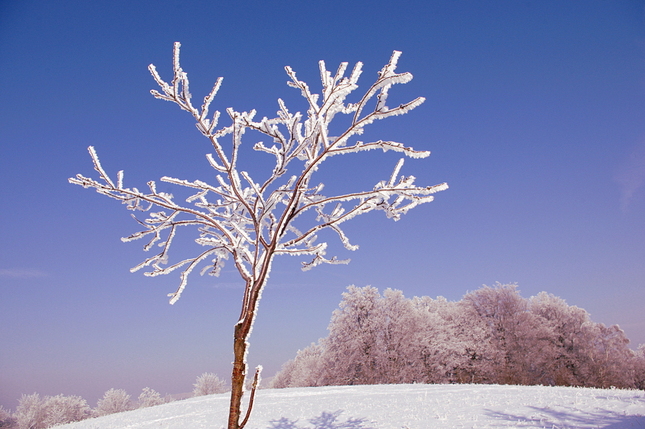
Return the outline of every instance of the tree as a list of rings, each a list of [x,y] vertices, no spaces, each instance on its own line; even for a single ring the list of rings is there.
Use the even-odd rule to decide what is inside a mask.
[[[421,328],[421,320],[413,304],[412,300],[406,299],[401,291],[388,288],[383,292],[383,296],[379,303],[380,317],[383,328],[380,339],[380,349],[382,353],[378,354],[378,366],[381,372],[380,379],[387,384],[399,383],[410,383],[420,381],[417,376],[418,370],[418,351],[417,347],[418,333]]]
[[[46,416],[44,406],[39,394],[37,392],[30,395],[25,395],[23,394],[16,409],[15,416],[17,423],[19,429],[45,429],[44,422]]]
[[[376,149],[396,151],[413,158],[427,158],[429,151],[416,151],[398,142],[378,140],[366,143],[354,138],[374,121],[406,113],[423,103],[423,97],[390,108],[386,105],[391,85],[410,82],[412,74],[395,72],[400,53],[396,50],[365,94],[354,103],[345,103],[346,98],[355,90],[362,71],[362,63],[357,63],[349,77],[344,77],[348,64],[342,62],[334,76],[327,70],[323,61],[319,63],[322,86],[322,94],[313,94],[306,83],[298,79],[290,67],[285,68],[290,80],[288,84],[300,91],[308,106],[305,121],[301,113],[291,113],[280,98],[277,118],[255,120],[255,110],[244,112],[226,109],[232,125],[218,127],[220,111],[209,117],[209,108],[223,81],[219,78],[199,109],[192,105],[187,75],[179,65],[179,43],[174,43],[173,78],[169,84],[161,78],[153,64],[148,68],[161,90],[151,92],[157,98],[175,103],[194,117],[198,131],[210,141],[214,154],[207,154],[207,160],[217,173],[217,183],[209,184],[199,180],[191,181],[168,177],[160,178],[164,182],[191,189],[194,193],[183,205],[175,201],[171,194],[158,191],[154,181],[148,182],[149,192],[124,187],[122,170],[113,181],[104,170],[93,147],[88,148],[100,181],[80,175],[70,179],[71,183],[93,188],[98,192],[121,201],[131,210],[149,211],[154,207],[159,209],[144,220],[139,220],[143,230],[123,239],[129,241],[147,237],[151,239],[143,248],[148,251],[154,244],[160,245],[162,251],[134,267],[132,272],[148,266],[153,269],[145,275],[156,276],[182,268],[179,286],[170,296],[171,305],[177,301],[186,287],[189,274],[200,265],[205,265],[202,271],[217,276],[229,256],[245,283],[240,316],[234,327],[234,359],[231,379],[232,385],[228,429],[244,428],[251,410],[255,388],[251,390],[249,407],[244,418],[240,409],[247,369],[246,358],[249,338],[261,295],[270,273],[274,257],[278,255],[310,256],[312,260],[303,263],[303,271],[323,263],[336,264],[350,262],[326,255],[327,243],[316,243],[318,232],[327,229],[336,232],[346,249],[356,250],[341,228],[343,222],[374,210],[383,210],[388,217],[397,220],[417,205],[432,201],[436,192],[448,189],[446,184],[425,187],[415,186],[413,176],[398,176],[404,162],[402,157],[387,180],[380,181],[370,190],[330,196],[322,195],[323,183],[314,183],[314,176],[325,160],[334,156]],[[248,131],[255,131],[272,140],[273,144],[256,143],[252,149],[274,156],[274,169],[261,181],[254,180],[248,172],[238,169],[238,158],[243,134]],[[168,265],[169,248],[178,229],[185,226],[197,227],[199,234],[195,241],[206,248],[202,253]],[[339,112],[348,116],[348,128],[338,133],[330,131],[330,124]],[[231,139],[228,146],[220,141],[227,135]]]
[[[324,350],[320,344],[312,343],[311,345],[302,350],[298,351],[296,357],[284,364],[282,368],[270,382],[270,387],[275,388],[322,386],[326,381],[325,374],[328,358],[328,354],[323,354]]]
[[[11,412],[0,405],[0,428],[6,429],[15,428],[17,424],[15,419],[11,414]]]
[[[83,420],[91,416],[91,409],[84,398],[72,395],[72,396],[57,395],[45,397],[44,403],[45,417],[43,422],[45,427],[49,427]]]
[[[529,307],[531,312],[540,317],[552,333],[549,344],[543,347],[542,353],[547,352],[552,356],[544,367],[549,369],[551,373],[551,382],[546,384],[583,386],[587,383],[586,377],[583,373],[583,366],[587,360],[584,354],[588,354],[591,347],[589,330],[593,324],[588,313],[584,310],[575,306],[570,306],[562,299],[546,292],[541,292],[535,296],[529,299]]]
[[[324,384],[343,385],[374,384],[378,382],[379,369],[377,360],[378,348],[378,338],[383,327],[379,316],[379,303],[381,296],[376,288],[369,286],[361,288],[352,285],[342,294],[343,298],[338,309],[334,311],[328,328],[330,334],[324,341],[326,352],[327,372],[331,378]]]
[[[645,344],[640,344],[634,357],[635,377],[634,383],[634,387],[641,390],[645,390]]]
[[[138,398],[139,408],[142,408],[154,406],[162,404],[166,402],[161,396],[158,392],[146,386],[142,391]]]
[[[495,287],[485,286],[464,296],[464,301],[471,306],[488,327],[491,340],[493,344],[494,356],[489,362],[496,368],[492,371],[498,375],[497,382],[503,384],[533,384],[540,381],[542,369],[546,363],[539,360],[543,356],[540,352],[548,342],[551,332],[545,325],[540,323],[540,319],[529,311],[528,300],[520,296],[516,284],[509,284],[503,285],[498,283]]]
[[[635,384],[634,352],[628,348],[629,340],[617,324],[608,327],[601,323],[594,323],[591,327],[591,347],[587,354],[589,358],[586,366],[585,385],[603,388],[615,387],[622,388],[633,388]]]
[[[216,374],[212,373],[204,373],[198,377],[194,385],[193,396],[200,396],[213,394],[222,393],[226,392],[226,385],[224,381],[219,378]]]
[[[132,404],[130,400],[130,395],[128,395],[124,389],[113,389],[113,388],[105,392],[103,398],[98,401],[95,411],[98,416],[102,416],[122,412],[132,410]]]
[[[442,297],[435,299],[425,296],[413,298],[414,307],[419,318],[419,326],[415,340],[415,346],[418,350],[418,354],[422,373],[419,380],[426,383],[471,383],[488,381],[489,375],[484,369],[482,363],[486,361],[486,357],[490,355],[490,343],[484,324],[471,307],[467,305],[463,301],[451,302]]]
[[[43,429],[54,426],[87,419],[91,414],[91,410],[86,401],[82,398],[78,396],[66,396],[62,395],[50,396],[46,396],[41,399],[39,394],[35,393],[31,395],[23,395],[19,401],[15,416],[18,429]],[[0,427],[4,427],[1,423]]]

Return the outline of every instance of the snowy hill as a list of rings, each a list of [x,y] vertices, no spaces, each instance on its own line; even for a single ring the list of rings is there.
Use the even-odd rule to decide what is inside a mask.
[[[645,428],[645,392],[636,390],[612,390],[559,387],[480,385],[415,385],[334,386],[326,387],[259,390],[253,415],[248,424],[248,429],[387,429],[456,428],[603,428]],[[227,393],[194,398],[60,426],[59,429],[192,429],[225,427],[229,397]]]

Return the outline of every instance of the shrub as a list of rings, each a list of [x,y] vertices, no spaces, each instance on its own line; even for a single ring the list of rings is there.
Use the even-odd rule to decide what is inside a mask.
[[[0,405],[0,428],[5,429],[9,429],[17,427],[17,423],[15,419],[15,418],[12,417],[11,412]]]
[[[193,396],[200,396],[212,394],[223,393],[227,391],[225,382],[220,379],[216,374],[212,373],[204,373],[198,377],[194,385]]]
[[[166,402],[163,398],[161,398],[160,394],[151,388],[145,387],[142,392],[139,396],[138,399],[139,404],[139,408],[142,408],[154,406],[162,404]]]
[[[102,416],[121,412],[131,410],[132,406],[130,399],[130,395],[128,395],[124,389],[111,389],[104,393],[103,398],[98,401],[95,411],[98,416]]]
[[[45,409],[44,411],[43,403],[38,392],[30,395],[22,395],[16,410],[15,416],[17,423],[19,429],[44,429]]]
[[[30,395],[23,395],[19,402],[15,415],[15,420],[19,429],[43,429],[58,425],[82,420],[87,418],[91,415],[91,410],[86,401],[82,398],[78,396],[67,396],[61,395],[51,396],[47,396],[42,399],[37,393]],[[12,427],[0,425],[0,427]]]
[[[91,409],[85,400],[79,396],[71,396],[58,395],[51,397],[46,397],[43,401],[44,414],[45,414],[43,422],[45,428],[57,425],[69,423],[86,419],[91,416]]]

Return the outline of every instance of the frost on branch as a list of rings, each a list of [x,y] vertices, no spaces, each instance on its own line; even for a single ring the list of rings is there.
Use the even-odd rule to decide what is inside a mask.
[[[175,43],[173,55],[173,79],[167,83],[152,64],[149,69],[160,90],[150,91],[154,97],[175,103],[193,116],[200,133],[210,141],[213,151],[205,156],[215,173],[215,181],[211,183],[162,176],[161,181],[189,190],[191,194],[185,201],[176,202],[173,195],[158,191],[154,181],[147,182],[147,190],[125,187],[123,171],[116,173],[116,182],[106,173],[93,146],[89,150],[99,180],[79,175],[69,181],[121,201],[129,210],[147,212],[144,219],[134,217],[143,229],[123,239],[129,241],[145,238],[144,250],[158,249],[131,271],[148,268],[146,275],[155,276],[181,269],[179,288],[169,295],[171,305],[178,300],[187,284],[189,275],[201,264],[201,274],[219,275],[225,261],[230,259],[245,282],[241,313],[234,329],[234,356],[228,429],[242,429],[249,418],[261,368],[257,368],[246,414],[242,416],[241,405],[247,368],[246,358],[249,338],[263,289],[268,278],[274,256],[284,254],[308,257],[302,267],[306,270],[323,263],[336,264],[350,261],[326,256],[327,242],[317,242],[317,234],[324,229],[334,230],[347,250],[357,250],[342,229],[343,223],[361,214],[380,209],[390,218],[397,220],[410,209],[432,200],[436,192],[447,189],[447,184],[424,187],[415,185],[413,176],[400,175],[403,159],[398,162],[389,177],[375,184],[371,190],[340,195],[324,195],[324,185],[311,180],[324,161],[331,156],[376,149],[395,151],[412,158],[424,158],[430,154],[426,151],[417,151],[398,142],[381,140],[366,142],[355,139],[374,121],[406,113],[424,102],[421,97],[391,108],[387,103],[392,85],[410,82],[412,74],[395,72],[400,53],[396,51],[380,72],[375,83],[354,103],[345,102],[357,88],[362,69],[362,63],[356,64],[349,76],[345,75],[348,64],[343,62],[333,75],[323,61],[319,63],[322,91],[317,95],[286,66],[289,86],[298,89],[308,105],[306,114],[290,112],[283,100],[279,99],[277,117],[256,120],[256,111],[239,112],[230,107],[225,110],[230,125],[220,126],[221,111],[210,112],[210,107],[223,81],[219,77],[199,108],[193,105],[187,73],[180,66],[180,43]],[[238,168],[238,156],[245,131],[254,131],[266,137],[268,141],[255,143],[253,149],[270,155],[276,163],[267,178],[259,181],[248,172]],[[175,234],[183,227],[195,227],[198,233],[195,242],[204,248],[202,252],[177,262],[170,262],[170,251]],[[329,125],[337,114],[347,115],[349,124],[339,135],[329,135]],[[308,212],[314,216],[300,217]]]
[[[411,73],[396,73],[396,66],[401,53],[396,51],[378,74],[378,78],[355,103],[345,101],[357,88],[362,69],[360,61],[346,77],[348,63],[341,63],[335,73],[330,72],[323,61],[319,63],[322,91],[317,95],[287,66],[288,86],[298,89],[308,106],[306,114],[290,112],[283,100],[279,99],[277,117],[255,120],[256,112],[238,112],[231,108],[225,109],[230,125],[220,126],[221,113],[208,111],[222,83],[222,78],[218,79],[199,107],[192,105],[188,76],[180,66],[179,43],[175,43],[173,58],[173,79],[165,82],[152,64],[149,69],[160,89],[151,91],[154,97],[175,103],[194,117],[198,131],[211,142],[212,152],[205,157],[217,175],[215,183],[162,177],[161,181],[192,190],[192,195],[183,202],[175,202],[173,195],[157,191],[155,182],[148,182],[146,190],[125,187],[123,172],[118,172],[114,181],[104,170],[93,147],[88,148],[99,180],[79,175],[68,180],[72,183],[93,188],[98,192],[121,201],[129,210],[147,212],[144,218],[136,218],[142,229],[122,240],[147,239],[144,250],[157,249],[155,254],[134,267],[132,271],[149,268],[145,275],[154,276],[181,269],[179,289],[169,295],[172,303],[176,302],[186,286],[189,274],[202,264],[201,272],[217,276],[229,257],[247,284],[257,288],[257,296],[267,277],[273,256],[283,254],[309,256],[302,266],[306,270],[322,263],[345,263],[349,261],[326,257],[327,243],[317,241],[317,234],[324,229],[333,229],[346,249],[357,250],[342,229],[343,222],[373,210],[381,210],[395,221],[417,205],[432,201],[436,192],[448,189],[446,184],[424,187],[415,185],[415,177],[400,175],[403,158],[397,163],[389,177],[375,184],[371,190],[333,196],[323,195],[323,183],[312,183],[314,174],[328,157],[374,149],[391,150],[412,158],[424,158],[430,154],[426,151],[417,151],[398,142],[381,140],[364,142],[353,138],[374,121],[406,113],[424,102],[422,97],[394,106],[387,106],[388,96],[393,85],[407,83],[412,79]],[[252,148],[274,157],[275,165],[264,181],[255,181],[249,172],[237,169],[237,161],[243,135],[249,129],[267,136],[269,142],[257,142]],[[196,226],[198,233],[195,242],[205,248],[201,253],[176,262],[170,262],[170,250],[173,238],[181,227]],[[349,115],[351,122],[343,132],[333,137],[329,135],[329,125],[337,114]],[[311,209],[316,216],[314,224],[295,228],[300,216]]]

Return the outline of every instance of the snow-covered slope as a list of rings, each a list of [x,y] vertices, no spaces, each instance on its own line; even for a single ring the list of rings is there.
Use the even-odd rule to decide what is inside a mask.
[[[246,427],[250,429],[360,429],[482,428],[604,428],[608,429],[645,428],[645,392],[633,390],[613,390],[533,386],[465,385],[418,385],[390,385],[346,386],[260,390],[257,395],[253,415]],[[226,393],[188,399],[148,408],[87,420],[57,427],[67,429],[193,429],[225,427],[229,397]]]

